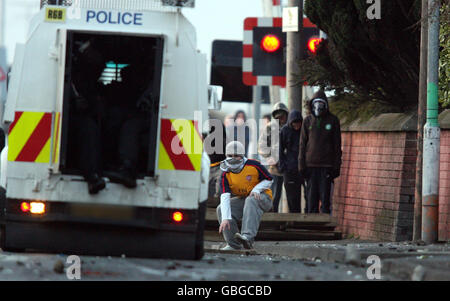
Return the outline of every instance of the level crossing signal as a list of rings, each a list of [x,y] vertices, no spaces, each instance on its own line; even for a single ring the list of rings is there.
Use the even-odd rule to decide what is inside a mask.
[[[243,60],[242,66],[243,70],[243,84],[250,86],[254,85],[265,86],[274,86],[276,85],[284,87],[286,84],[286,57],[287,37],[286,32],[282,32],[282,18],[245,18],[244,23]],[[319,45],[321,41],[320,36],[320,30],[306,18],[303,19],[303,33],[300,48],[300,58],[305,59],[316,54]]]

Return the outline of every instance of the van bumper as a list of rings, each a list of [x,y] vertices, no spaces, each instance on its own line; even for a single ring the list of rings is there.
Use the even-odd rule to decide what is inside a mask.
[[[54,253],[105,256],[119,256],[155,258],[197,259],[196,248],[200,238],[203,243],[203,237],[199,238],[199,229],[200,210],[195,210],[156,208],[143,208],[128,206],[117,206],[86,204],[62,203],[52,202],[47,204],[46,213],[41,216],[34,216],[20,212],[20,201],[7,199],[6,210],[2,235],[2,248],[6,250],[33,250]],[[172,215],[176,210],[183,213],[183,221],[178,223],[172,220]]]

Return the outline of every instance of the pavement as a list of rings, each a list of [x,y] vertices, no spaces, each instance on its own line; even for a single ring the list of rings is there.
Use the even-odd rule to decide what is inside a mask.
[[[430,245],[426,245],[422,242],[380,242],[352,240],[326,241],[282,241],[278,242],[272,241],[255,241],[254,248],[248,255],[286,256],[293,259],[310,260],[318,262],[340,263],[362,267],[368,267],[377,262],[378,257],[381,267],[381,274],[395,276],[399,279],[404,280],[443,280],[450,281],[450,243],[439,243]],[[205,248],[207,252],[222,252],[217,250],[220,243],[214,242],[205,242]],[[379,256],[377,257],[371,257],[372,255]]]

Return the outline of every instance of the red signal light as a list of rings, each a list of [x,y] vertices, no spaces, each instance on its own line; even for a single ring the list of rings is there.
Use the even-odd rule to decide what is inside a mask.
[[[318,46],[322,39],[320,38],[314,37],[308,40],[307,46],[309,51],[315,54],[317,50]]]
[[[280,39],[276,36],[272,34],[267,34],[269,35],[264,36],[261,42],[261,48],[265,51],[271,53],[275,52],[276,51],[280,48],[281,44],[281,43]]]

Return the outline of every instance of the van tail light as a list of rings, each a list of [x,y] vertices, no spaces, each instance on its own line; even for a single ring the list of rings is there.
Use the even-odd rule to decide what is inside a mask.
[[[183,214],[181,212],[177,211],[178,212],[174,212],[172,216],[173,221],[177,222],[178,223],[182,221],[183,219]]]
[[[46,208],[45,203],[41,202],[22,202],[20,206],[21,211],[25,213],[29,213],[38,215],[43,214],[46,212]]]

